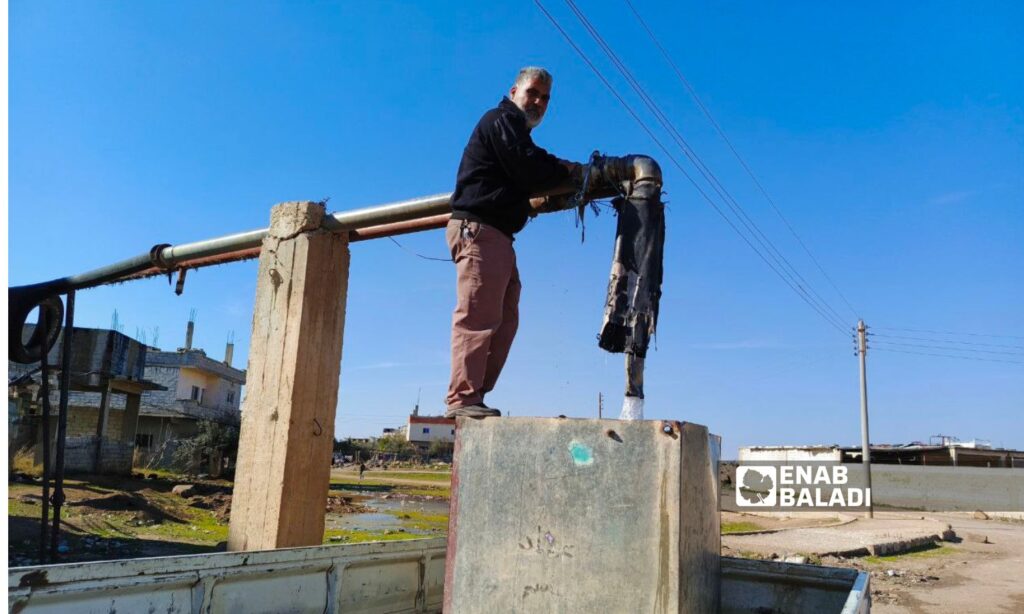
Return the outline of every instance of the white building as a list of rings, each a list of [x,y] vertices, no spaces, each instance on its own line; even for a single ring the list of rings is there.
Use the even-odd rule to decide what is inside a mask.
[[[405,431],[406,439],[417,446],[424,447],[438,441],[449,443],[455,443],[455,420],[441,417],[429,417],[414,415],[410,415]]]
[[[142,395],[142,407],[139,415],[136,445],[146,452],[156,452],[168,441],[191,437],[197,432],[199,421],[205,420],[236,427],[240,425],[240,406],[246,372],[231,366],[230,361],[233,348],[229,347],[224,360],[220,361],[209,357],[200,349],[184,349],[174,352],[150,351],[146,356],[145,377],[162,385],[167,390],[148,392]]]
[[[815,446],[758,446],[740,447],[739,452],[738,462],[782,462],[805,461],[826,461],[841,462],[843,458],[843,452],[841,448],[835,445],[830,446],[819,445]]]

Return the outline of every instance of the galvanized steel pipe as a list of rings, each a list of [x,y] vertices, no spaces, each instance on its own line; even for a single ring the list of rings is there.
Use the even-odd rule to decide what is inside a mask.
[[[82,289],[175,271],[180,268],[193,268],[256,257],[268,230],[258,229],[195,242],[176,245],[162,244],[153,247],[149,252],[83,273],[36,284],[9,288],[9,334],[20,336],[21,327],[31,310],[51,297],[73,290]],[[444,223],[439,216],[450,213],[451,192],[353,210],[333,213],[326,217],[323,227],[334,232],[351,232],[353,240],[375,238],[440,227]],[[596,187],[588,193],[589,198],[613,196],[624,183],[654,181],[661,186],[660,168],[654,160],[645,156],[603,157],[595,164],[592,182]],[[536,196],[553,196],[574,193],[578,188],[570,182],[558,188],[541,193]],[[26,348],[19,343],[19,359],[29,359],[30,355],[21,355]],[[352,232],[371,227],[364,233]]]

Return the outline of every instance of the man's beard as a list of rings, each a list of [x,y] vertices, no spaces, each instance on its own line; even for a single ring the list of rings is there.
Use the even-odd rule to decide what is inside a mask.
[[[532,129],[538,126],[542,121],[543,115],[537,111],[537,109],[532,107],[528,107],[524,110],[527,126]]]

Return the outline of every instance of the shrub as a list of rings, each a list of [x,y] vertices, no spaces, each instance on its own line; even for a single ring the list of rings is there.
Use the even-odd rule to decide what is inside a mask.
[[[187,473],[194,473],[196,468],[202,465],[203,459],[213,456],[219,452],[221,456],[235,458],[237,454],[239,439],[239,431],[236,427],[224,425],[209,421],[201,421],[196,435],[188,439],[180,440],[178,445],[173,454],[174,465],[179,469]]]

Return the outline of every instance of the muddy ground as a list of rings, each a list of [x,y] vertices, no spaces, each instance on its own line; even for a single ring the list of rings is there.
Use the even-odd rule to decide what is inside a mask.
[[[180,476],[152,473],[147,475],[137,474],[130,478],[109,476],[74,476],[65,481],[65,502],[62,508],[58,558],[61,563],[225,551],[231,502],[231,483],[223,480],[189,480]],[[447,477],[404,485],[401,480],[364,479],[341,477],[332,480],[326,503],[327,527],[324,543],[371,541],[381,539],[405,539],[443,532],[447,525],[446,515],[417,513],[416,501],[447,500]],[[16,566],[37,564],[42,496],[40,484],[30,476],[20,475],[8,483],[8,565]],[[389,509],[381,515],[391,522],[366,523],[366,527],[353,525],[351,519],[374,516],[375,506],[383,503]],[[189,485],[185,493],[174,493],[174,486]],[[392,502],[409,502],[408,510]]]
[[[61,562],[86,561],[224,551],[232,487],[227,481],[188,481],[173,475],[126,478],[81,475],[67,481],[67,502],[62,513]],[[873,611],[888,614],[942,612],[1024,612],[1024,523],[929,512],[928,516],[950,523],[958,538],[915,552],[889,557],[824,558],[810,562],[865,570],[871,574]],[[334,470],[328,499],[325,543],[404,539],[445,534],[447,525],[446,503],[450,490],[448,474],[410,471],[369,471],[361,481],[356,471]],[[9,482],[9,566],[35,564],[39,531],[40,487],[30,479]],[[827,525],[828,519],[770,519],[723,511],[723,534]],[[183,496],[172,493],[175,484],[194,484],[194,491]]]

